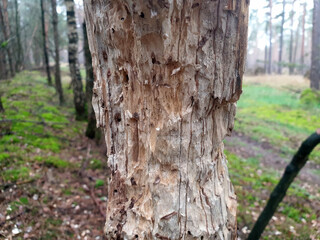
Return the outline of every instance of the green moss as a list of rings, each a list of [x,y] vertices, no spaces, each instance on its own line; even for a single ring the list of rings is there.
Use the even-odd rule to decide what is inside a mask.
[[[29,168],[20,166],[22,167],[13,169],[9,169],[2,172],[1,174],[2,178],[6,181],[11,181],[16,182],[18,180],[23,179],[27,179],[29,176]]]
[[[44,164],[49,167],[62,168],[66,168],[70,166],[70,163],[57,157],[53,156],[50,156],[44,159],[43,160]]]
[[[318,91],[310,89],[306,89],[301,93],[300,100],[301,103],[308,106],[319,106],[320,104],[320,91]]]
[[[51,137],[53,138],[38,138],[34,140],[31,144],[35,147],[39,147],[40,149],[49,150],[56,153],[60,151],[61,145],[59,140],[55,138]]]
[[[10,154],[8,153],[3,152],[1,153],[0,154],[0,164],[5,161],[9,159],[10,158]]]
[[[95,187],[98,188],[104,186],[104,184],[105,184],[103,180],[99,179],[97,179],[95,183]]]
[[[90,168],[94,170],[97,169],[101,169],[103,165],[102,164],[101,160],[97,159],[92,159],[90,162]]]

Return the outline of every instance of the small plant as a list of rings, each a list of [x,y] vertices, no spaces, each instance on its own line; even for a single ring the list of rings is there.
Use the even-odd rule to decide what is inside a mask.
[[[97,179],[95,185],[96,189],[97,188],[104,186],[104,181],[100,179]]]

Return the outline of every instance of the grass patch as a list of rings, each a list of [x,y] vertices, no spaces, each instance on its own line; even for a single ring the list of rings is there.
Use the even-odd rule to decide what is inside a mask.
[[[238,103],[237,118],[235,122],[235,130],[249,136],[255,140],[260,142],[264,140],[272,144],[275,148],[282,152],[287,156],[291,156],[295,153],[302,142],[313,132],[320,126],[320,102],[318,102],[318,93],[308,89],[304,91],[300,94],[296,92],[291,92],[285,89],[279,89],[264,85],[263,84],[245,84],[243,88],[243,93]],[[320,164],[320,153],[313,152],[310,157],[310,161]]]
[[[15,181],[29,178],[29,175],[30,169],[26,167],[21,166],[21,167],[13,169],[9,169],[4,171],[1,173],[1,177],[6,181],[17,182]]]

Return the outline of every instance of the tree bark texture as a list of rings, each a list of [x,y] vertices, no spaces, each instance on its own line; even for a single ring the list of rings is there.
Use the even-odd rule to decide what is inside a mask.
[[[84,94],[82,81],[80,73],[78,57],[78,37],[76,21],[74,7],[74,0],[65,0],[67,11],[68,36],[69,42],[68,49],[69,67],[70,71],[73,90],[74,96],[74,104],[75,106],[77,119],[80,120],[85,119],[86,115],[85,104],[85,94]]]
[[[320,89],[320,0],[314,0],[313,21],[312,42],[311,66],[310,78],[311,82],[311,88],[318,90]]]
[[[61,81],[60,62],[59,45],[59,41],[58,22],[58,17],[56,7],[57,7],[56,0],[51,0],[52,10],[52,15],[53,33],[54,37],[55,53],[55,84],[56,90],[59,96],[59,99],[60,105],[63,104],[64,101],[63,92]]]
[[[2,0],[3,8],[3,13],[0,5],[1,16],[1,20],[3,23],[3,32],[5,39],[5,40],[8,44],[6,47],[7,54],[8,58],[9,65],[11,76],[12,77],[16,76],[15,75],[15,72],[13,55],[11,47],[12,46],[11,41],[11,35],[9,19],[8,12],[8,1],[6,0]]]
[[[46,69],[48,83],[51,87],[52,83],[52,81],[50,71],[49,61],[47,45],[46,44],[46,39],[47,37],[45,29],[45,22],[44,5],[44,0],[40,0],[41,10],[41,18],[42,28],[43,44],[44,62]]]
[[[104,129],[108,153],[108,164],[111,169],[105,230],[108,239],[235,239],[237,230],[236,225],[236,196],[228,175],[227,161],[223,152],[223,138],[232,131],[236,107],[235,103],[239,98],[241,92],[247,42],[248,0],[230,1],[222,0],[187,1],[183,0],[163,1],[85,0],[85,8],[88,36],[95,77],[93,93],[93,103],[98,125]]]

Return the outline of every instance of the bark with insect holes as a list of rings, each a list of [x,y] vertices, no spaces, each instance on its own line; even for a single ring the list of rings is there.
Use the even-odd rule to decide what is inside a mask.
[[[227,160],[223,152],[223,138],[232,131],[236,107],[235,103],[239,98],[241,92],[247,42],[248,0],[198,1],[175,0],[123,1],[85,0],[85,8],[88,36],[95,78],[93,93],[93,105],[98,125],[104,129],[108,153],[108,164],[111,169],[105,230],[108,239],[235,239],[237,234],[236,221],[236,196],[228,175]]]

